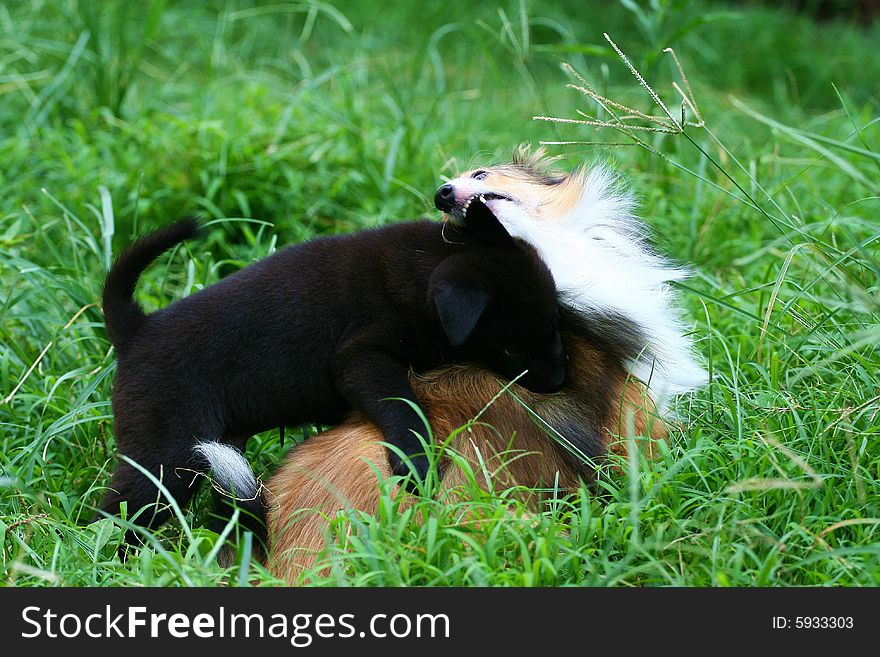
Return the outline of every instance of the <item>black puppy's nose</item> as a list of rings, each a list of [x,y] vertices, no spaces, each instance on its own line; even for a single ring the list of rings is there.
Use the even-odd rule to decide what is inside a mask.
[[[557,392],[562,389],[567,380],[567,368],[561,366],[555,373],[549,385],[550,392]]]
[[[449,184],[445,184],[437,190],[434,198],[435,206],[438,210],[445,212],[451,211],[454,207],[455,203],[455,191],[453,185]]]

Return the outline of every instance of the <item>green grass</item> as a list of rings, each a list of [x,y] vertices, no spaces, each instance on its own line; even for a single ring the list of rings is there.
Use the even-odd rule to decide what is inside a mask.
[[[0,560],[6,585],[178,585],[272,581],[240,551],[238,564],[223,571],[214,560],[215,537],[203,529],[204,499],[124,563],[116,557],[122,531],[109,520],[87,526],[114,454],[109,394],[115,363],[96,302],[110,257],[134,236],[190,211],[212,220],[210,235],[162,259],[144,278],[141,299],[156,308],[271,252],[279,244],[433,213],[430,200],[439,180],[470,163],[505,157],[519,142],[546,140],[628,142],[627,146],[552,146],[565,165],[609,159],[633,185],[661,252],[693,264],[695,275],[682,288],[700,350],[710,365],[713,383],[677,408],[682,425],[657,463],[625,463],[624,474],[603,476],[600,491],[551,504],[538,516],[510,513],[510,491],[470,491],[471,501],[445,506],[428,499],[401,513],[386,491],[378,516],[345,515],[334,522],[339,544],[325,556],[333,568],[316,583],[371,585],[880,585],[880,288],[880,120],[878,26],[861,29],[754,6],[674,2],[557,2],[450,3],[341,4],[147,3],[136,17],[127,3],[68,3],[18,2],[0,5]],[[596,104],[571,89],[559,63],[569,61],[601,94],[656,114],[658,110],[603,38],[607,31],[677,114],[676,68],[661,48],[672,45],[683,62],[706,124],[677,134],[636,133],[653,152],[615,130],[531,121],[533,115],[576,117],[575,109],[596,114]],[[264,474],[283,457],[276,432],[255,437],[247,453]],[[460,522],[475,506],[489,520],[474,528]]]

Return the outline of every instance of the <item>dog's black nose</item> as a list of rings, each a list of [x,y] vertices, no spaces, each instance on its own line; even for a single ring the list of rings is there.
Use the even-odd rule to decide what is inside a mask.
[[[455,203],[455,191],[453,185],[449,184],[445,184],[438,189],[434,197],[435,207],[439,210],[445,212],[451,211],[454,207]]]

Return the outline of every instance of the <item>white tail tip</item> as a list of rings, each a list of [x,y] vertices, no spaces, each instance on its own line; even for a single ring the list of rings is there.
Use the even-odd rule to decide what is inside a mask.
[[[258,484],[250,465],[241,452],[231,446],[214,441],[204,441],[196,444],[194,450],[209,462],[215,482],[228,493],[240,499],[252,499],[256,497],[258,490]]]

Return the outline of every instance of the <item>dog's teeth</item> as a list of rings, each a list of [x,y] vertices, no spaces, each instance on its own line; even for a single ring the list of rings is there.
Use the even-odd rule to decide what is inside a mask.
[[[486,202],[485,196],[482,194],[480,195],[479,196],[479,200],[484,203]]]

